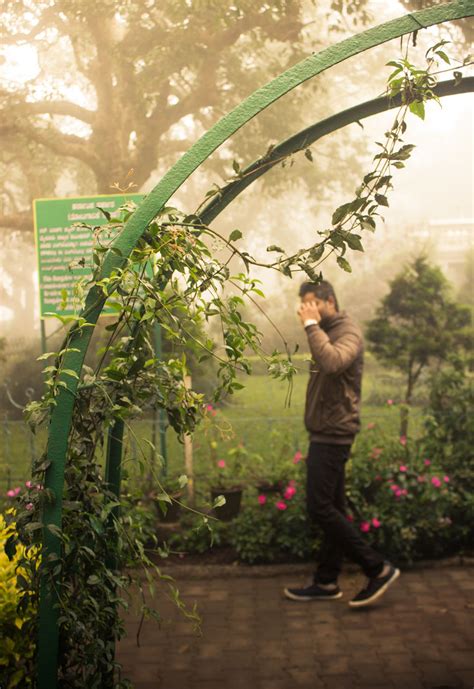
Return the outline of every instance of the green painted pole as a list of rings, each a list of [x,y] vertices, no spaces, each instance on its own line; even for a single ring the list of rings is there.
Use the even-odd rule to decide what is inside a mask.
[[[154,410],[153,423],[153,433],[152,442],[154,447],[156,448],[157,435],[156,431],[158,426],[160,453],[162,460],[161,474],[166,478],[168,471],[168,461],[166,435],[166,416],[164,411],[161,407]],[[162,358],[162,329],[159,324],[155,324],[153,331],[155,356],[158,360]]]
[[[106,256],[100,278],[109,277],[112,271],[123,265],[147,227],[168,200],[191,174],[223,143],[245,124],[279,98],[307,80],[335,65],[368,49],[425,27],[474,15],[474,0],[459,0],[454,2],[425,9],[391,21],[347,39],[300,62],[252,94],[199,139],[168,172],[140,205],[130,219]],[[45,476],[45,485],[56,498],[43,509],[43,570],[40,588],[38,654],[38,689],[57,689],[57,678],[59,631],[58,625],[59,609],[58,599],[48,563],[48,554],[61,554],[61,539],[46,527],[51,524],[58,528],[62,526],[62,499],[66,458],[78,381],[62,373],[59,379],[67,385],[60,389],[51,417],[47,453],[50,463]],[[87,295],[85,307],[82,313],[90,325],[80,328],[73,326],[68,343],[71,350],[64,355],[64,368],[80,373],[95,325],[105,302],[105,298],[98,286],[93,286]]]
[[[121,472],[123,444],[124,424],[123,420],[117,419],[109,429],[108,437],[105,476],[106,487],[112,494],[114,499],[120,501]],[[120,513],[120,506],[114,506],[109,514],[107,527],[112,529],[114,522],[119,519]],[[102,678],[102,685],[103,689],[113,689],[114,685],[114,673],[113,670]],[[106,563],[108,568],[117,570],[118,564],[115,554],[111,553]],[[115,638],[111,635],[105,640],[107,645],[110,644],[113,650],[111,661],[115,656]],[[112,545],[116,546],[117,542],[116,531],[112,530]]]
[[[45,354],[47,350],[46,348],[47,346],[47,341],[46,330],[45,319],[41,318],[40,319],[40,326],[41,342],[41,346],[42,354]]]

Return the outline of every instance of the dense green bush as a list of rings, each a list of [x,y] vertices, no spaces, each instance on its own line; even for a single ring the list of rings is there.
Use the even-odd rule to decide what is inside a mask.
[[[231,526],[231,522],[224,522],[191,512],[186,512],[181,521],[181,530],[174,533],[168,538],[167,545],[171,551],[183,555],[190,553],[206,553],[211,547],[229,546],[229,533]]]
[[[459,361],[454,361],[452,365],[438,373],[432,379],[430,402],[425,423],[425,433],[424,442],[426,450],[435,462],[443,466],[452,478],[452,483],[456,496],[452,511],[453,529],[456,540],[473,544],[474,540],[474,418],[472,412],[474,408],[474,391],[472,376],[466,373]]]
[[[14,552],[8,552],[8,542],[15,532],[14,513],[11,509],[6,512],[6,520],[0,513],[0,686],[9,689],[20,687],[25,689],[33,686],[33,679],[31,675],[36,647],[35,642],[35,622],[36,606],[25,591],[30,586],[31,570],[37,567],[37,552],[31,548],[27,554],[25,548],[21,546]],[[23,566],[19,565],[23,558]]]
[[[455,437],[452,441],[451,461],[435,451],[437,444],[428,453],[429,443],[426,437],[416,442],[406,437],[395,438],[388,436],[373,423],[369,423],[357,439],[347,469],[347,483],[348,517],[373,545],[391,559],[399,562],[447,556],[467,549],[472,541],[473,496],[465,488],[459,472],[462,462],[457,466],[453,453],[463,450],[456,446]],[[241,561],[249,563],[277,562],[316,557],[322,534],[310,527],[306,517],[304,474],[304,460],[299,452],[294,457],[280,460],[288,465],[293,476],[278,494],[257,495],[252,487],[247,487],[242,513],[229,524],[209,522],[205,529],[197,530],[198,518],[186,518],[183,523],[183,532],[175,536],[172,545],[179,546],[186,552],[205,552],[209,547],[211,539],[208,529],[215,532],[214,545],[231,545]],[[444,417],[447,424],[454,424],[459,417],[459,407],[455,406],[455,418]],[[464,391],[455,404],[468,403]]]
[[[353,521],[374,546],[394,560],[408,561],[451,554],[463,545],[463,539],[453,538],[453,512],[458,500],[452,477],[437,463],[426,455],[423,444],[403,437],[397,440],[385,438],[375,427],[359,437],[348,467],[348,484],[347,493]]]
[[[300,559],[308,559],[314,555],[319,544],[319,537],[312,533],[307,521],[304,489],[299,483],[292,481],[281,495],[270,497],[266,495],[255,496],[253,504],[248,505],[234,521],[230,535],[230,542],[243,562],[253,563]]]

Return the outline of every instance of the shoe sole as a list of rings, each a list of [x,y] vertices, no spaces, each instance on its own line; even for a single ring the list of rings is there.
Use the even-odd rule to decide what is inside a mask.
[[[373,603],[385,593],[390,586],[392,584],[399,578],[400,574],[400,570],[396,569],[388,581],[375,593],[369,598],[363,601],[350,601],[348,606],[355,608],[367,606]]]
[[[298,601],[331,600],[335,600],[342,597],[343,593],[340,591],[336,594],[318,597],[314,596],[298,596],[292,593],[286,588],[284,590],[284,594],[288,599]]]

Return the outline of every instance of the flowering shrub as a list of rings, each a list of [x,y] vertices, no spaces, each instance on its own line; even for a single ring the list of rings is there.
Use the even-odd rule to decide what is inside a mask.
[[[24,567],[19,567],[20,560],[27,561],[33,571],[37,566],[37,550],[31,548],[27,551],[24,546],[17,547],[16,552],[7,554],[7,543],[15,533],[14,510],[8,508],[5,517],[0,514],[0,670],[0,686],[10,689],[17,687],[33,687],[32,667],[35,650],[35,621],[36,607],[24,590],[29,589],[30,572]],[[7,497],[16,497],[20,492],[19,488],[15,494]]]
[[[452,519],[451,514],[457,498],[451,479],[435,462],[425,456],[422,443],[414,443],[405,437],[398,439],[387,439],[375,430],[358,437],[348,468],[348,498],[354,521],[367,536],[372,544],[394,559],[409,560],[426,557],[435,557],[452,553],[462,546],[458,538],[453,538]]]
[[[427,457],[424,441],[415,442],[408,437],[386,437],[375,424],[369,424],[357,439],[347,469],[348,519],[360,530],[373,546],[395,561],[412,561],[418,559],[447,556],[469,546],[469,523],[457,521],[462,509],[466,509],[466,498],[460,487],[456,474],[446,471],[435,456]],[[220,533],[216,541],[234,547],[240,560],[250,563],[278,561],[314,557],[317,553],[321,534],[307,522],[305,499],[304,458],[300,452],[286,458],[287,469],[296,477],[286,482],[278,493],[249,493],[242,512],[232,523],[232,528]]]
[[[283,496],[271,497],[260,495],[249,504],[233,522],[229,540],[236,551],[240,560],[247,563],[270,562],[294,559],[307,559],[315,556],[320,540],[320,535],[314,533],[307,523],[304,483],[293,481],[283,490]]]

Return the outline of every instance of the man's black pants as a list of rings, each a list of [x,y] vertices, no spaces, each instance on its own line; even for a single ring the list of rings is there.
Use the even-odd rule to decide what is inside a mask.
[[[370,578],[379,575],[383,568],[384,558],[368,545],[357,530],[347,519],[345,509],[345,465],[349,457],[351,446],[311,442],[307,459],[307,502],[308,514],[311,521],[320,525],[324,533],[323,544],[314,581],[323,584],[335,582],[342,568],[343,556],[345,555],[360,565],[366,576]]]

